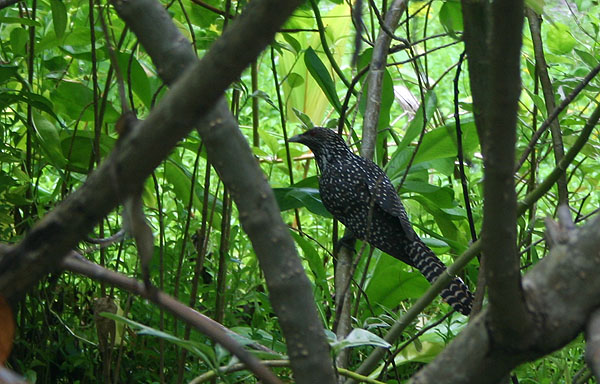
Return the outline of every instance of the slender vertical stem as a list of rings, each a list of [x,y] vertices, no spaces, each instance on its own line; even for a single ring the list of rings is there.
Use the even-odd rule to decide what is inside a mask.
[[[460,172],[461,184],[464,202],[470,229],[471,239],[474,243],[477,239],[477,235],[469,196],[469,192],[464,165],[464,156],[462,142],[462,134],[459,111],[459,91],[458,87],[462,65],[465,57],[466,51],[463,51],[460,56],[454,81],[454,115],[456,127],[457,139],[457,155],[459,168]]]
[[[174,291],[173,296],[177,298],[179,293],[179,289],[181,281],[181,277],[183,268],[183,264],[189,236],[189,230],[193,207],[193,203],[195,195],[196,178],[200,155],[202,150],[202,143],[201,143],[197,152],[194,164],[191,180],[190,193],[186,211],[187,211],[186,220],[183,231],[183,235],[177,270],[175,278]]]
[[[162,195],[160,191],[157,177],[155,171],[152,175],[157,202],[157,209],[159,228],[159,289],[164,292],[164,256],[165,234],[164,216],[162,206]],[[159,341],[159,352],[160,356],[159,367],[159,375],[161,384],[165,383],[165,377],[164,373],[165,367],[165,344],[162,338]],[[164,311],[161,307],[160,309],[159,330],[164,331]]]
[[[274,49],[271,45],[271,58],[272,70],[277,97],[281,125],[284,139],[284,143],[286,152],[286,159],[290,184],[293,185],[294,181],[292,163],[291,154],[290,154],[288,138],[284,107],[277,73]],[[298,209],[294,209],[296,222],[300,233],[302,233],[302,229],[300,220],[299,211]]]
[[[30,102],[27,105],[27,119],[26,142],[26,148],[25,169],[30,180],[33,180],[33,144],[32,139],[34,130],[33,121],[33,108]],[[29,27],[28,61],[27,59],[28,70],[28,82],[31,92],[33,92],[34,71],[35,40],[36,32],[34,24]],[[23,221],[26,222],[33,214],[33,204],[23,210]],[[37,10],[37,0],[32,0],[32,6],[31,19],[35,21]],[[26,191],[26,198],[31,199],[33,195],[32,190],[31,181],[30,181]],[[26,224],[27,228],[30,224]]]
[[[207,162],[205,170],[203,201],[201,216],[201,228],[196,232],[197,236],[194,241],[196,253],[196,260],[192,279],[189,305],[190,309],[195,307],[197,300],[199,280],[204,267],[207,245],[207,236],[209,195],[211,171],[211,165]],[[187,351],[183,350],[179,357],[177,381],[179,383],[183,382],[183,377],[185,361],[187,357]],[[184,339],[188,341],[191,331],[190,324],[186,324],[184,334]]]
[[[258,60],[255,60],[251,65],[251,69],[252,95],[253,93],[252,102],[252,112],[253,142],[253,146],[258,148],[260,145],[260,139],[258,130],[259,126],[259,99],[256,94],[258,90]]]
[[[556,109],[555,97],[551,80],[548,71],[548,66],[545,59],[541,34],[541,17],[536,14],[532,9],[527,8],[525,12],[527,17],[532,38],[535,57],[536,69],[539,76],[548,115]],[[564,149],[560,124],[558,119],[554,119],[550,125],[554,154],[555,164],[558,164],[564,155]],[[558,205],[568,205],[568,193],[566,176],[564,173],[558,180],[557,184],[558,190]]]
[[[217,276],[217,285],[215,313],[215,320],[220,323],[223,323],[225,308],[225,301],[227,269],[227,261],[229,249],[230,219],[232,206],[228,190],[225,187],[223,195],[223,209],[221,227],[221,235],[219,253],[219,262]]]

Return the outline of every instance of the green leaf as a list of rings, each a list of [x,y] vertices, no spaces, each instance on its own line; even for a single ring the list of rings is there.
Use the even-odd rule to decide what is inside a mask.
[[[135,330],[137,330],[139,335],[150,335],[164,340],[183,348],[201,358],[212,367],[215,365],[216,357],[213,349],[208,346],[208,344],[182,339],[165,332],[153,328],[116,314],[108,312],[101,312],[100,315],[119,323],[125,324]]]
[[[66,28],[67,22],[67,13],[66,8],[63,2],[59,0],[51,0],[52,17],[54,29],[55,34],[58,39],[62,39]]]
[[[292,34],[288,33],[282,33],[283,38],[284,38],[292,48],[296,54],[300,53],[302,49],[302,47],[298,40],[293,37]]]
[[[118,58],[118,62],[124,77],[132,88],[133,92],[139,97],[146,107],[150,108],[152,97],[151,86],[147,75],[143,68],[134,55],[127,53],[119,53]]]
[[[577,49],[575,49],[576,54],[582,59],[585,64],[591,68],[597,67],[598,63],[598,59],[594,56],[588,52]]]
[[[93,94],[92,90],[80,82],[63,80],[59,84],[57,88],[51,93],[51,98],[55,105],[57,110],[75,120],[94,121],[93,107],[92,109]],[[118,113],[109,102],[106,107],[104,119],[105,123],[113,123],[117,121],[119,117]]]
[[[261,99],[268,103],[273,109],[278,111],[278,108],[271,99],[269,95],[265,92],[260,90],[257,90],[250,95],[250,97]]]
[[[63,129],[61,132],[61,144],[62,152],[68,163],[68,169],[72,171],[87,174],[89,170],[89,163],[92,155],[95,133],[90,130],[78,130],[74,136],[74,130]],[[100,134],[100,154],[102,158],[113,149],[116,139],[104,134]]]
[[[327,275],[323,264],[323,260],[314,247],[312,242],[307,240],[294,231],[289,230],[292,236],[301,248],[310,268],[312,273],[313,273],[316,285],[321,288],[325,297],[330,298],[329,286],[327,282]]]
[[[326,210],[322,203],[318,189],[314,188],[307,188],[297,187],[280,188],[274,188],[273,191],[281,211],[298,208],[305,207],[310,211],[323,217],[332,218],[331,214]]]
[[[402,301],[408,298],[418,298],[426,291],[429,285],[426,279],[418,271],[410,272],[405,271],[408,267],[402,262],[390,256],[379,251],[375,251],[374,255],[375,263],[371,277],[368,281],[365,290],[370,302],[379,304],[387,308],[395,308]],[[379,255],[375,259],[375,254]]]
[[[304,57],[305,64],[310,73],[326,96],[338,113],[341,112],[341,104],[336,92],[334,83],[327,69],[321,60],[317,55],[313,49],[310,46],[306,51]]]
[[[289,84],[291,90],[292,89],[298,87],[304,84],[304,79],[302,76],[295,72],[290,72],[286,79],[286,83]]]
[[[177,197],[184,205],[188,204],[190,198],[191,184],[191,175],[182,165],[178,163],[170,156],[165,165],[165,177],[171,186]],[[195,194],[193,200],[193,205],[196,209],[200,210],[202,206],[202,202]]]
[[[18,66],[14,65],[1,65],[0,63],[0,84],[5,82],[10,79],[17,76],[18,71]]]
[[[448,33],[449,32],[453,37],[457,37],[456,36],[455,32],[463,30],[463,21],[462,16],[461,5],[458,1],[454,1],[446,0],[440,9],[439,14],[440,21]]]
[[[525,0],[525,5],[533,10],[539,15],[542,15],[543,13],[545,0]]]
[[[453,208],[454,196],[454,192],[452,188],[448,187],[439,187],[425,182],[414,180],[406,180],[403,185],[403,190],[417,193],[434,202],[440,207],[449,208]]]
[[[41,27],[42,25],[38,22],[34,20],[28,18],[12,17],[0,17],[0,24],[16,24],[28,26],[32,26]]]
[[[343,339],[335,342],[331,344],[332,349],[336,353],[345,348],[369,345],[384,348],[390,348],[391,344],[375,334],[363,329],[359,328],[355,328]]]
[[[50,163],[60,168],[63,168],[67,162],[63,155],[60,141],[58,128],[52,123],[46,119],[39,113],[34,113],[33,117],[34,125],[42,151],[46,156]]]
[[[309,116],[307,115],[295,108],[292,108],[292,109],[294,113],[302,123],[304,129],[306,130],[310,129],[314,127],[314,125]]]
[[[414,161],[415,164],[436,159],[457,157],[456,130],[454,122],[443,126],[439,127],[427,133],[424,137]],[[474,120],[465,120],[461,122],[463,151],[467,157],[478,147],[478,139],[475,127]]]
[[[311,212],[327,218],[332,218],[331,214],[327,211],[323,204],[321,200],[319,191],[317,189],[305,188],[291,188],[286,195],[287,198],[296,199],[303,206],[307,208]]]
[[[456,132],[455,123],[453,122],[443,126],[439,127],[425,134],[411,167],[410,174],[419,170],[419,169],[433,167],[445,174],[451,173],[453,162],[451,160],[457,156]],[[400,145],[393,155],[386,169],[389,176],[393,180],[402,176],[414,149]],[[471,157],[479,145],[478,138],[473,118],[461,120],[463,151],[465,158]],[[421,164],[425,165],[422,167],[418,166]]]
[[[409,145],[411,141],[418,137],[419,133],[424,129],[423,116],[423,107],[422,102],[414,117],[409,124],[409,125],[399,147],[405,147]],[[432,90],[425,93],[425,117],[428,123],[431,119],[437,106],[437,97],[434,91]]]
[[[545,40],[545,44],[551,52],[557,55],[564,55],[572,51],[576,44],[576,41],[570,32],[570,28],[566,25],[559,22],[556,22],[549,25],[547,36]]]
[[[26,51],[26,44],[28,40],[28,35],[27,31],[23,28],[14,28],[10,33],[10,44],[12,49],[14,53],[20,55],[24,55]]]

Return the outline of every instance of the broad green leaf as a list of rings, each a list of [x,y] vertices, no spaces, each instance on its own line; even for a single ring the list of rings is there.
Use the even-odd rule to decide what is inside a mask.
[[[206,344],[189,340],[185,340],[170,334],[134,321],[123,316],[108,312],[102,312],[100,315],[121,324],[125,324],[133,329],[138,331],[138,334],[153,336],[162,339],[187,350],[197,356],[203,359],[205,363],[214,366],[215,360],[216,358],[213,349]]]
[[[545,0],[525,0],[525,5],[535,11],[538,15],[542,15],[543,13]]]
[[[597,67],[598,63],[598,59],[593,55],[586,51],[581,50],[579,49],[575,49],[576,54],[583,60],[585,64],[591,68]]]
[[[323,217],[332,218],[331,214],[326,210],[322,203],[318,189],[313,188],[295,187],[288,187],[286,188],[274,188],[273,191],[281,211],[298,208],[305,207],[310,211]]]
[[[52,19],[53,21],[54,31],[57,38],[60,39],[63,37],[66,28],[67,22],[67,13],[66,8],[64,4],[61,0],[51,0]]]
[[[94,131],[79,129],[73,138],[74,130],[61,130],[61,148],[63,155],[68,160],[68,169],[72,171],[87,174],[89,170],[90,161],[92,154],[95,135]],[[104,134],[100,134],[100,154],[103,158],[114,146],[116,139]]]
[[[282,36],[285,40],[292,48],[296,54],[300,53],[302,49],[302,47],[298,40],[291,35],[293,34],[287,33],[282,33]]]
[[[338,352],[343,349],[353,347],[369,345],[384,348],[390,348],[391,344],[375,334],[363,329],[359,328],[354,328],[344,339],[334,342],[331,346],[334,352]]]
[[[425,134],[411,167],[409,174],[419,170],[431,167],[445,174],[451,174],[453,166],[453,159],[457,156],[456,129],[453,121],[444,126],[439,127]],[[414,151],[414,147],[407,147],[400,145],[394,154],[387,166],[386,171],[392,180],[402,176]],[[474,122],[472,118],[461,120],[463,151],[465,158],[471,157],[479,144],[478,138]]]
[[[525,90],[527,94],[531,99],[534,104],[541,113],[545,116],[547,116],[546,109],[545,101],[538,95],[534,94],[531,90],[527,89],[525,89]]]
[[[287,85],[288,84],[291,89],[301,86],[304,82],[304,78],[300,75],[298,73],[292,72],[287,76],[286,81]]]
[[[439,207],[452,208],[454,195],[452,188],[446,187],[439,187],[428,183],[415,180],[406,180],[403,185],[403,190],[417,193],[432,201],[435,201]]]
[[[313,122],[311,121],[309,116],[307,115],[295,108],[292,109],[297,118],[301,121],[302,124],[304,129],[307,130],[313,128],[314,126]]]
[[[165,167],[165,177],[173,189],[178,199],[185,205],[189,203],[191,188],[191,174],[187,171],[183,165],[176,163],[172,157],[167,160]],[[196,194],[193,198],[193,207],[200,210],[203,204]],[[197,187],[200,188],[199,184]]]
[[[460,2],[451,0],[446,0],[440,9],[439,14],[440,21],[448,33],[449,32],[452,36],[456,37],[456,32],[459,32],[463,30],[463,22],[462,15],[461,6]]]
[[[291,109],[295,108],[307,115],[317,125],[322,125],[327,113],[331,111],[333,106],[316,81],[310,74],[301,54],[284,50],[279,59],[278,68],[281,78],[286,78],[291,72],[295,73],[300,77],[292,76],[291,80],[282,82],[282,87],[286,102],[286,116],[291,123],[298,120]],[[326,27],[326,37],[334,58],[338,63],[342,63],[347,51],[351,25],[350,8],[344,4],[332,8],[322,16]],[[333,73],[329,61],[322,52],[321,41],[318,33],[302,34],[292,35],[302,47],[312,47],[333,78],[333,81],[337,82],[337,76]],[[285,28],[315,28],[314,15],[310,9],[299,9],[294,14],[285,24]],[[303,79],[301,86],[297,86],[300,78]]]
[[[375,264],[367,283],[365,291],[368,296],[371,303],[380,305],[387,308],[394,308],[398,306],[400,302],[408,298],[418,298],[426,291],[429,285],[427,281],[418,271],[408,272],[406,264],[390,256],[379,251],[375,251],[374,256]]]
[[[427,133],[424,137],[418,152],[414,160],[415,164],[422,162],[443,158],[457,157],[456,130],[454,122],[443,126],[439,127]],[[461,123],[463,151],[466,157],[469,157],[478,145],[478,139],[475,127],[474,121],[465,119]]]
[[[138,96],[145,106],[149,108],[151,104],[152,98],[150,83],[147,75],[143,68],[134,55],[127,53],[119,53],[118,58],[119,66],[125,79],[133,89],[134,93]]]
[[[319,191],[315,189],[301,188],[293,188],[286,193],[286,197],[297,200],[303,206],[313,213],[320,215],[327,218],[332,218],[331,214],[326,210],[322,203],[320,196]]]
[[[335,109],[339,112],[341,111],[341,104],[336,92],[334,83],[332,78],[324,64],[311,47],[310,47],[305,51],[304,58],[304,62],[310,73]]]
[[[79,45],[60,45],[59,49],[70,56],[77,59],[84,60],[90,62],[92,61],[92,56],[90,48],[88,45],[79,46]],[[96,61],[101,62],[107,60],[107,54],[105,48],[101,47],[97,47],[95,51]],[[67,39],[74,34],[65,34],[65,44]],[[88,40],[89,38],[89,30],[88,32]]]
[[[564,55],[572,51],[576,44],[576,41],[572,35],[568,26],[559,22],[554,22],[548,26],[545,42],[546,45],[551,52],[557,55]]]
[[[402,350],[399,354],[395,356],[394,361],[396,365],[400,365],[413,362],[428,363],[432,361],[445,347],[445,343],[441,341],[437,341],[433,342],[429,341],[419,341],[415,341]],[[371,376],[375,377],[380,374],[383,367],[383,363],[371,373]]]
[[[59,131],[57,127],[38,113],[34,113],[34,124],[38,139],[43,152],[51,163],[56,166],[62,168],[67,164],[66,160],[63,155],[59,135]]]
[[[48,114],[54,118],[58,121],[58,117],[54,114],[54,110],[53,103],[49,100],[43,96],[24,90],[16,94],[14,93],[4,92],[0,92],[0,110],[12,104],[21,102],[28,104],[37,109]]]
[[[409,124],[409,125],[399,147],[405,147],[409,145],[412,140],[416,139],[425,126],[423,122],[423,105],[420,105],[414,117]],[[425,116],[427,123],[430,121],[433,116],[435,110],[437,106],[437,97],[434,91],[428,91],[425,95]]]
[[[12,17],[0,17],[0,24],[16,24],[28,26],[42,27],[42,25],[37,21],[28,18]]]
[[[0,65],[0,84],[1,84],[12,78],[17,76],[18,71],[18,67],[15,65]]]
[[[15,54],[21,55],[25,55],[26,51],[26,46],[28,39],[28,32],[23,28],[14,28],[10,33],[10,44],[12,49]]]
[[[294,231],[289,230],[292,236],[301,248],[310,268],[312,273],[313,273],[316,285],[322,289],[324,297],[330,299],[330,295],[329,286],[327,282],[327,276],[325,268],[323,264],[323,260],[318,253],[311,242]]]
[[[57,87],[51,94],[51,99],[56,106],[56,109],[74,120],[93,121],[94,119],[93,109],[91,104],[93,100],[93,94],[92,90],[80,82],[62,80]],[[110,103],[107,103],[106,112],[104,118],[104,123],[115,123],[120,116]]]

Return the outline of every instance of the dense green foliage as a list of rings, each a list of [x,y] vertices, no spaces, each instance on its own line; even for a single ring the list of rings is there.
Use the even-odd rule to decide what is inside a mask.
[[[34,224],[80,184],[114,146],[119,136],[117,122],[125,102],[142,120],[166,91],[147,55],[109,5],[77,0],[33,0],[0,9],[0,135],[0,238],[6,243],[17,243]],[[414,43],[411,49],[402,49],[390,56],[383,84],[376,157],[397,187],[413,223],[426,242],[448,265],[469,246],[472,226],[477,233],[481,227],[483,161],[473,117],[467,65],[463,63],[456,101],[453,80],[463,47],[460,3],[455,1],[411,2],[396,34]],[[322,0],[318,5],[325,28],[322,38],[310,2],[297,11],[273,44],[257,61],[256,90],[252,90],[253,75],[249,69],[226,96],[249,142],[259,139],[254,151],[275,193],[314,288],[315,299],[324,324],[331,329],[334,320],[333,247],[341,233],[319,201],[315,164],[303,146],[286,146],[284,139],[312,124],[335,127],[352,79],[370,61],[371,49],[364,41],[356,69],[351,66],[354,32],[348,4]],[[209,166],[197,133],[188,136],[146,182],[143,196],[147,216],[156,236],[151,272],[153,284],[240,334],[272,349],[277,355],[260,357],[278,359],[287,352],[252,246],[240,226],[234,205],[230,221],[226,213],[230,204],[217,175]],[[188,381],[214,367],[230,364],[230,356],[193,331],[185,344],[185,325],[139,297],[71,273],[56,273],[44,280],[16,306],[17,339],[8,365],[35,383],[97,382],[104,367],[94,319],[95,299],[112,296],[130,322],[109,358],[112,375],[125,382],[174,382],[180,361],[186,360],[179,380]],[[545,4],[542,36],[554,96],[558,105],[599,62],[600,5],[590,0]],[[352,303],[353,326],[381,336],[429,286],[419,272],[359,243]],[[403,340],[391,350],[401,350],[379,379],[389,383],[409,377],[424,363],[431,361],[468,321],[458,313],[445,317],[451,308],[438,298],[404,333]],[[598,195],[600,140],[595,132],[567,172],[570,205],[579,220],[597,211]],[[527,147],[533,133],[549,115],[536,74],[531,32],[526,24],[522,60],[522,91],[518,127],[518,157]],[[200,58],[224,29],[224,16],[191,1],[164,3],[178,27],[189,38]],[[516,374],[521,383],[569,382],[584,367],[582,338],[553,355],[517,369]],[[524,272],[545,255],[543,217],[554,215],[558,202],[556,187],[519,220],[518,235]],[[82,242],[80,250],[90,260],[127,275],[141,277],[134,242],[128,238],[105,248]],[[555,166],[550,133],[544,133],[516,175],[519,198],[532,190]],[[598,100],[600,82],[594,78],[559,117],[565,150],[571,146]],[[346,130],[354,147],[359,149],[366,88],[363,76],[350,96]],[[455,104],[459,105],[467,187],[474,220],[469,224],[458,167]],[[121,211],[108,215],[91,237],[107,237],[121,229]],[[349,368],[357,367],[378,339],[372,335],[352,349]],[[365,40],[372,43],[380,30],[374,12],[364,5]],[[239,15],[246,2],[214,1],[210,5]],[[477,283],[478,262],[474,259],[462,273],[473,289]],[[255,382],[249,373],[242,371],[221,376],[224,382]],[[216,286],[224,276],[226,289],[221,299]],[[416,340],[409,340],[417,331],[437,322]],[[119,72],[114,67],[108,49],[115,49]],[[331,59],[341,68],[345,83],[332,67]],[[119,100],[118,82],[124,84],[125,100]],[[330,58],[325,55],[321,38],[327,39]],[[291,373],[287,368],[276,368],[283,378]],[[259,112],[253,116],[252,105],[256,99]]]

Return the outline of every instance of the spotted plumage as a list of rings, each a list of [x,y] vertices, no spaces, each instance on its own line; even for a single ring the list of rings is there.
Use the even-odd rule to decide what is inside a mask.
[[[317,127],[293,137],[288,141],[301,143],[309,147],[313,152],[321,173],[319,187],[323,204],[332,215],[341,222],[358,238],[365,241],[396,258],[416,268],[432,283],[446,268],[433,252],[425,245],[413,229],[405,210],[389,178],[374,162],[353,154],[342,138],[330,129]],[[472,295],[462,280],[457,276],[441,294],[444,300],[459,312],[469,315],[472,304]]]

